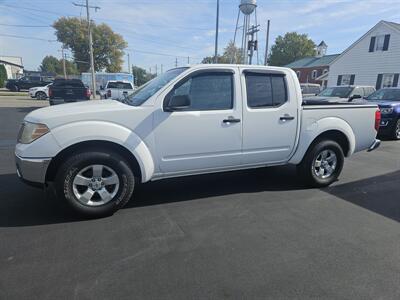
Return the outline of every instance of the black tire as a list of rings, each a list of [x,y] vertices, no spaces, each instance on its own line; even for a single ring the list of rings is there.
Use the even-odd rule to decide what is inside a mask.
[[[36,93],[35,96],[37,100],[46,100],[47,98],[47,96],[45,92],[40,91]]]
[[[130,199],[133,193],[135,185],[135,178],[133,172],[125,159],[116,153],[99,150],[84,151],[86,152],[77,153],[66,159],[59,169],[55,180],[55,184],[58,197],[66,202],[69,207],[80,214],[89,217],[102,217],[111,215],[126,204]],[[86,205],[79,201],[74,191],[74,180],[78,173],[90,165],[102,165],[113,170],[116,174],[119,180],[118,189],[115,185],[116,193],[109,202],[98,206]]]
[[[304,179],[307,184],[313,187],[323,187],[328,186],[337,180],[343,168],[344,160],[344,156],[343,151],[341,147],[337,142],[330,140],[318,140],[311,145],[302,161],[298,166],[298,171],[300,176]],[[322,153],[326,151],[326,149],[328,153],[334,153],[336,157],[336,164],[332,174],[328,175],[327,173],[325,174],[326,178],[323,178],[324,175],[317,176],[318,168],[315,166],[316,162]]]
[[[14,92],[19,92],[19,87],[15,85],[13,85],[11,90]]]
[[[392,136],[392,139],[396,140],[400,140],[400,118],[396,123],[394,127],[393,132],[391,138]]]

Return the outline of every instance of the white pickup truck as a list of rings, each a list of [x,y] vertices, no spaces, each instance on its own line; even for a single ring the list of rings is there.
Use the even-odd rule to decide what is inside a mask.
[[[101,98],[105,99],[109,99],[122,101],[134,91],[134,88],[132,83],[128,81],[108,81],[105,87],[100,90],[100,92]]]
[[[164,178],[287,164],[297,165],[300,172],[299,178],[305,179],[311,186],[319,187],[326,186],[337,180],[343,166],[344,158],[363,150],[373,150],[381,144],[376,138],[380,120],[380,112],[376,105],[358,104],[303,105],[300,86],[295,73],[286,68],[238,65],[197,65],[172,69],[157,77],[134,92],[125,103],[110,100],[82,102],[38,109],[26,116],[21,129],[15,151],[18,176],[28,183],[43,185],[54,183],[58,195],[77,211],[86,215],[99,216],[111,214],[124,205],[131,199],[136,184]]]

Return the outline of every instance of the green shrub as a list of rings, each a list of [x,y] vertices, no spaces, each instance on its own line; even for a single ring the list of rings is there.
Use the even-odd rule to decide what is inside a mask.
[[[0,65],[0,88],[4,87],[4,84],[7,79],[7,73],[4,65]]]

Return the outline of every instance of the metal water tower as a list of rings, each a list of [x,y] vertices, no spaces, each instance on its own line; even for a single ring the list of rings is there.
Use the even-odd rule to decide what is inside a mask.
[[[256,0],[241,0],[239,6],[238,14],[237,19],[234,38],[234,43],[236,43],[236,38],[238,29],[242,29],[242,39],[241,43],[242,55],[242,63],[244,64],[251,63],[254,51],[257,51],[257,34],[259,25],[257,23],[257,14],[256,12],[257,4]],[[254,17],[255,27],[254,25],[250,27],[251,17],[254,12]],[[238,26],[241,15],[243,15],[243,26]],[[256,34],[256,39],[254,39],[254,34]],[[232,56],[232,63],[234,58]],[[251,36],[251,40],[249,39]],[[257,54],[258,57],[258,51]]]

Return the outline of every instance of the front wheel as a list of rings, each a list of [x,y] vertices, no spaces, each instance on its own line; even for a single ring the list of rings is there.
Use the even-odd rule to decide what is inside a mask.
[[[313,144],[307,152],[303,160],[298,167],[299,173],[306,181],[310,185],[314,187],[322,187],[327,186],[337,180],[342,170],[344,162],[344,157],[343,150],[337,142],[330,140],[322,140]]]
[[[36,93],[36,99],[39,100],[46,100],[47,96],[46,93],[40,91]]]
[[[80,214],[91,217],[100,217],[110,215],[125,205],[130,199],[133,193],[135,185],[135,180],[134,175],[126,160],[116,153],[105,152],[101,151],[89,151],[76,154],[72,156],[63,163],[56,177],[56,184],[57,194],[60,198],[64,199],[71,208]]]

